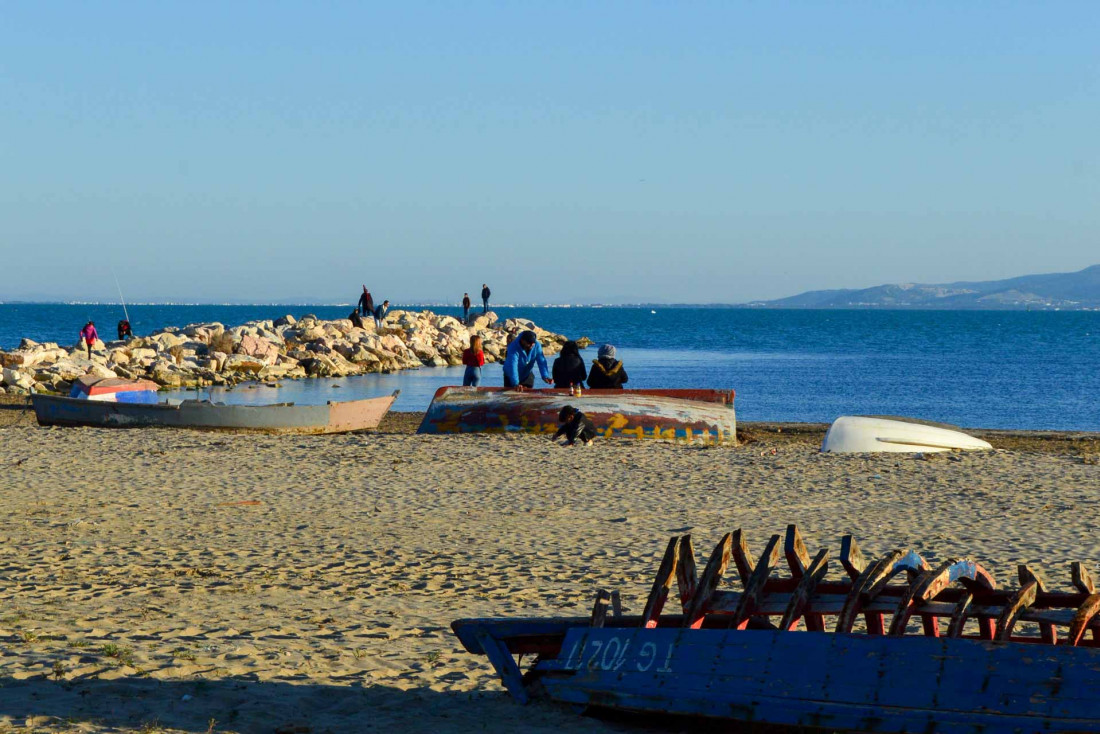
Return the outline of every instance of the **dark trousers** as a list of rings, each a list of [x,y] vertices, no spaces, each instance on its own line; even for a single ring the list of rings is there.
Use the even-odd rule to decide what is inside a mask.
[[[469,313],[470,309],[468,306],[463,308],[463,321],[468,323],[469,319]]]
[[[489,304],[489,299],[487,298],[483,298],[483,313],[487,313],[488,312]]]
[[[533,371],[523,378],[522,378],[519,384],[529,388],[533,388],[535,383],[534,371]],[[504,382],[504,387],[515,387],[516,385],[512,383],[506,376]]]

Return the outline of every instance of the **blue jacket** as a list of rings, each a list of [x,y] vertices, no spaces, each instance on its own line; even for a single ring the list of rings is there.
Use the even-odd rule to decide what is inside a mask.
[[[550,379],[550,371],[540,343],[536,341],[528,353],[524,351],[518,337],[508,345],[505,358],[503,362],[503,369],[505,386],[514,386],[519,384],[531,374],[536,363],[543,379]]]

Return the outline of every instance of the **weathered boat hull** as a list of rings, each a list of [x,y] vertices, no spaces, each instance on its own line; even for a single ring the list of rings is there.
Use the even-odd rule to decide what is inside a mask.
[[[535,666],[550,699],[560,702],[648,712],[833,729],[884,732],[934,731],[939,733],[1089,731],[1100,725],[1096,700],[1100,679],[1100,649],[927,637],[905,639],[857,634],[796,633],[766,630],[573,628],[565,635],[561,656]]]
[[[575,397],[567,390],[545,390],[517,391],[500,388],[445,387],[438,390],[419,428],[418,433],[478,433],[517,432],[552,434],[558,429],[558,414],[563,406],[572,405],[589,417],[603,436],[737,442],[733,390],[591,390]]]
[[[303,405],[285,404],[261,406],[226,405],[196,400],[185,400],[178,403],[141,404],[97,401],[36,394],[31,397],[38,424],[48,426],[85,426],[118,428],[159,427],[278,434],[329,434],[376,428],[395,400],[399,391],[395,391],[392,396],[323,405]]]
[[[750,551],[743,531],[724,534],[699,575],[691,536],[671,537],[640,615],[625,617],[619,593],[599,590],[590,618],[458,619],[451,627],[467,651],[487,656],[507,690],[521,703],[538,696],[562,703],[644,713],[848,731],[1007,734],[1100,731],[1100,593],[1084,563],[1071,563],[1072,592],[1051,590],[1027,565],[1017,566],[1019,588],[998,588],[991,574],[971,559],[947,558],[934,565],[913,550],[896,549],[875,560],[864,557],[853,535],[842,538],[839,562],[845,578],[828,577],[829,551],[823,548],[812,558],[796,525],[788,525],[785,535],[773,534],[759,557]],[[718,588],[726,569],[735,570],[743,589],[739,592]],[[792,577],[775,577],[782,557]],[[676,614],[662,614],[666,603],[679,607]],[[519,665],[534,658],[526,673]]]

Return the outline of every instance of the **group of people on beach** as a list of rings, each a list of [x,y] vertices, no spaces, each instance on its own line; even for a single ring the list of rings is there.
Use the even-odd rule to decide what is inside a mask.
[[[524,330],[509,341],[502,365],[504,388],[520,391],[534,388],[536,370],[545,383],[560,389],[581,390],[586,389],[622,389],[629,379],[622,362],[616,359],[616,348],[610,344],[603,344],[598,351],[598,357],[587,372],[576,341],[565,342],[551,369],[534,330]],[[595,426],[589,418],[572,406],[566,405],[559,413],[559,428],[554,437],[564,436],[569,446],[579,441],[588,445],[596,435]],[[463,360],[465,367],[463,386],[480,386],[485,362],[481,337],[471,336],[469,348],[464,351]]]
[[[509,341],[503,362],[503,384],[505,388],[521,391],[534,388],[536,369],[545,384],[561,389],[622,389],[629,379],[623,363],[616,359],[616,348],[609,343],[599,347],[597,359],[593,361],[590,371],[586,369],[576,341],[566,341],[551,368],[534,331],[524,330]],[[470,344],[463,354],[464,373],[463,386],[480,386],[482,379],[482,369],[485,363],[481,336],[474,335],[470,339]]]

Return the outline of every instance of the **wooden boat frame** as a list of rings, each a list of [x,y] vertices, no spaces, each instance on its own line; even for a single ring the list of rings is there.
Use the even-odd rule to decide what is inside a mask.
[[[789,525],[784,536],[773,535],[757,560],[740,530],[722,536],[699,576],[690,535],[671,537],[640,616],[624,616],[620,594],[599,590],[590,617],[546,619],[461,619],[451,626],[467,651],[487,655],[507,690],[521,703],[533,696],[588,706],[776,724],[886,732],[926,731],[955,732],[1079,731],[1100,729],[1100,706],[1092,703],[1100,689],[1100,593],[1083,563],[1071,564],[1072,592],[1052,591],[1026,564],[1018,567],[1019,588],[999,589],[990,574],[974,560],[953,557],[932,565],[916,551],[897,549],[876,560],[865,559],[853,535],[842,538],[840,558],[844,579],[828,579],[829,550],[810,556],[797,526]],[[740,592],[718,588],[731,563],[741,584]],[[536,655],[535,663],[523,673],[513,656]],[[662,613],[674,589],[679,602],[676,615]],[[791,574],[787,579],[772,577],[783,559]]]

